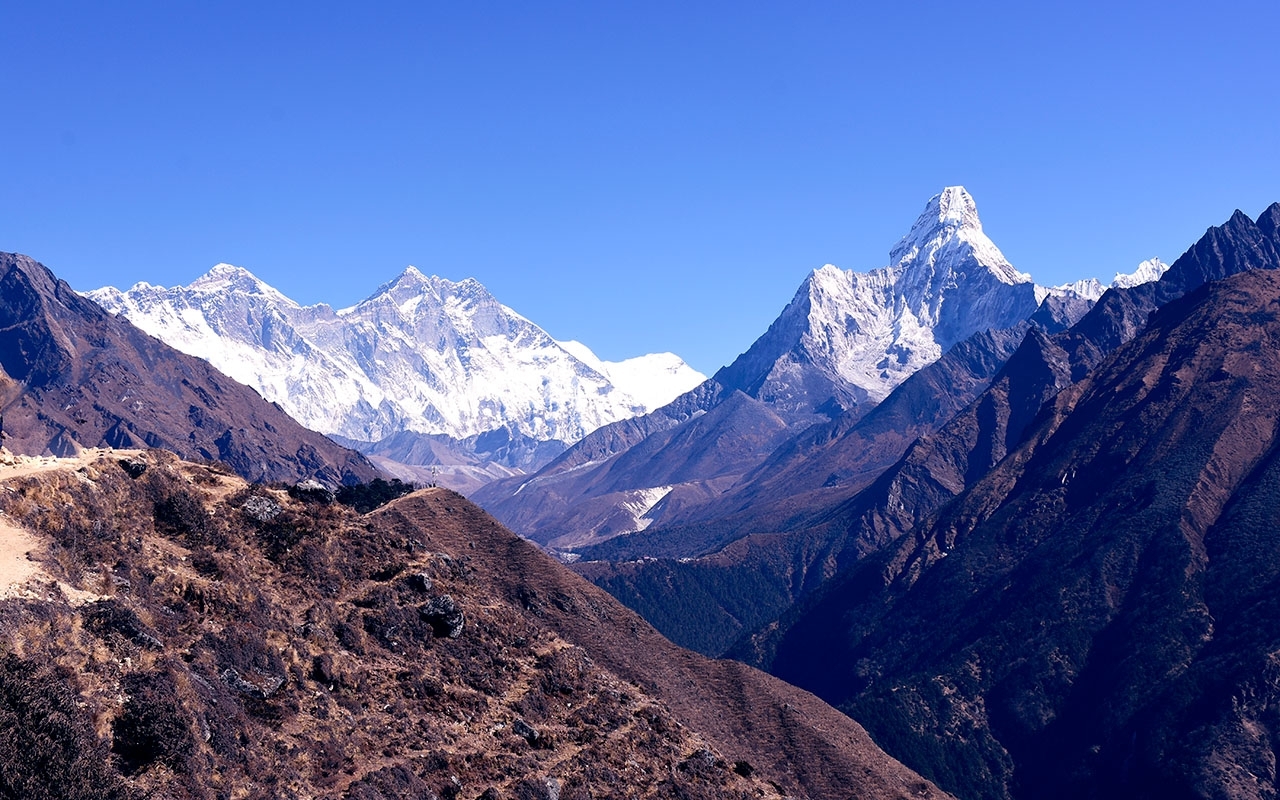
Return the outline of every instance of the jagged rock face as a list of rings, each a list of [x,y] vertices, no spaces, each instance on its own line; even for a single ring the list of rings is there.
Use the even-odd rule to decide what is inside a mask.
[[[152,450],[31,468],[0,465],[0,545],[9,553],[26,537],[37,575],[23,583],[0,575],[0,647],[8,654],[0,671],[0,718],[14,750],[0,755],[0,792],[3,796],[199,800],[218,797],[449,798],[668,798],[745,800],[767,796],[900,798],[945,796],[878,750],[858,725],[811,696],[740,663],[711,661],[674,647],[636,617],[449,490],[422,490],[363,516],[311,494],[253,486],[219,469],[179,462],[170,454]]]
[[[44,267],[26,256],[0,253],[0,387],[6,445],[17,453],[71,455],[82,447],[163,447],[190,458],[219,459],[253,480],[295,480],[316,476],[331,484],[369,480],[379,473],[365,458],[299,425],[278,407],[203,362],[172,349],[78,295]]]
[[[1272,754],[1280,723],[1271,712],[1280,615],[1277,605],[1276,481],[1280,315],[1280,272],[1253,270],[1207,285],[1161,308],[1144,332],[1046,405],[1014,451],[921,529],[852,571],[754,645],[776,674],[814,690],[864,720],[890,750],[959,794],[976,797],[1111,797],[1272,796],[1277,790]]]
[[[285,408],[305,425],[355,441],[374,442],[407,431],[448,436],[461,441],[498,430],[517,440],[574,442],[601,425],[647,411],[650,407],[622,387],[631,386],[649,402],[664,403],[703,379],[671,353],[616,363],[601,362],[581,344],[556,342],[537,326],[500,303],[474,279],[455,282],[423,275],[412,267],[354,307],[336,311],[325,305],[302,307],[241,268],[221,264],[187,287],[162,288],[140,283],[125,293],[109,287],[89,293],[89,297],[181,350],[206,359]],[[519,453],[507,465],[517,466]]]
[[[890,266],[867,273],[844,271],[830,264],[812,273],[769,331],[730,366],[716,374],[717,381],[773,404],[780,413],[810,413],[833,400],[842,408],[879,402],[912,373],[939,358],[946,350],[978,331],[1010,328],[1033,314],[1041,299],[1029,276],[1014,269],[982,230],[973,198],[961,187],[949,187],[930,200],[908,234],[890,252]]]
[[[823,537],[842,568],[910,530],[986,474],[1019,445],[1043,404],[1084,376],[1114,350],[1140,333],[1152,311],[1215,276],[1231,275],[1252,268],[1280,268],[1280,253],[1274,253],[1274,225],[1265,228],[1278,205],[1266,210],[1256,225],[1241,214],[1219,228],[1212,228],[1170,268],[1155,260],[1143,264],[1126,284],[1108,291],[1092,309],[1083,306],[1078,298],[1049,296],[1041,305],[1026,336],[984,389],[954,416],[907,447],[900,460],[878,476],[874,482],[830,513]],[[1136,282],[1138,277],[1164,276],[1156,281]]]

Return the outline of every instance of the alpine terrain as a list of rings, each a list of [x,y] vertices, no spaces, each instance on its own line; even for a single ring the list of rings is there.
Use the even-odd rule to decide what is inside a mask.
[[[354,307],[335,310],[324,304],[302,307],[242,268],[221,264],[188,286],[167,288],[141,283],[124,292],[110,286],[87,293],[92,300],[184,352],[200,357],[277,403],[304,425],[372,453],[415,464],[460,464],[475,467],[471,476],[511,475],[512,470],[538,466],[600,426],[652,410],[704,379],[673,354],[655,354],[617,363],[603,362],[579,342],[556,342],[542,329],[502,304],[474,279],[457,282],[426,275],[411,267]]]
[[[724,517],[729,510],[721,498],[752,492],[771,453],[798,448],[795,436],[820,431],[827,440],[845,433],[915,373],[967,341],[953,373],[934,388],[946,394],[956,378],[960,395],[910,424],[941,424],[987,383],[1026,331],[1019,328],[1038,313],[1049,326],[1064,327],[1085,312],[1092,300],[1069,287],[1041,288],[1012,266],[983,231],[973,198],[961,187],[949,187],[929,201],[906,236],[890,252],[891,265],[863,274],[827,265],[811,273],[771,327],[745,353],[698,388],[653,413],[600,428],[533,475],[495,481],[474,495],[478,502],[517,532],[554,547],[571,551],[621,534]],[[922,429],[907,437],[894,433],[895,445],[877,450],[876,464],[836,464],[804,486],[788,483],[787,493],[871,474],[889,465]],[[1155,259],[1139,268],[1142,273],[1158,274],[1163,265]],[[752,500],[744,495],[735,507],[742,511]],[[1138,276],[1117,276],[1118,282],[1138,280]]]
[[[992,427],[992,417],[969,416],[970,443],[999,441],[1000,450],[948,479],[943,454],[988,454],[990,447],[919,442],[934,453],[934,470],[910,469],[952,490],[912,523],[899,514],[900,534],[731,650],[826,698],[868,725],[881,745],[951,790],[968,797],[1270,797],[1278,791],[1275,654],[1280,648],[1280,615],[1275,602],[1280,511],[1276,501],[1276,344],[1280,337],[1280,203],[1253,221],[1241,213],[1208,232],[1155,283],[1111,291],[1075,328],[1053,337],[1028,338],[1025,361],[1048,367],[1009,375],[1004,396],[1045,401],[1010,403],[1019,423]],[[846,517],[850,536],[876,516]]]
[[[576,568],[645,616],[676,642],[719,656],[741,635],[767,624],[845,570],[910,531],[983,476],[1017,446],[1045,402],[1085,375],[1111,352],[1140,333],[1153,310],[1210,280],[1271,265],[1271,245],[1264,228],[1238,213],[1221,227],[1212,228],[1157,281],[1111,288],[1083,317],[1066,307],[1053,308],[1049,297],[1025,330],[975,336],[904,382],[884,403],[851,425],[815,426],[776,451],[742,488],[716,505],[722,516],[682,527],[648,531],[579,550],[583,562]]]
[[[222,265],[189,287],[97,291],[94,297],[217,356],[344,430],[396,469],[464,461],[478,499],[531,543],[453,491],[376,481],[370,461],[302,427],[256,392],[101,310],[26,256],[0,255],[0,698],[0,796],[85,798],[518,798],[909,798],[1266,798],[1280,795],[1280,377],[1280,202],[1253,219],[1238,211],[1167,267],[1155,258],[1104,288],[1093,278],[1047,289],[1012,267],[983,232],[972,197],[953,186],[932,199],[884,268],[861,274],[826,266],[813,272],[768,331],[734,362],[702,382],[667,355],[610,365],[576,342],[556,342],[470,281],[456,284],[409,270],[353,309],[299,306],[243,270]]]
[[[5,444],[13,451],[33,455],[71,455],[86,447],[160,447],[193,459],[221,460],[251,480],[293,480],[317,478],[330,485],[371,480],[380,473],[366,458],[300,426],[282,410],[201,360],[177,351],[81,297],[45,267],[24,255],[0,253],[0,410]]]

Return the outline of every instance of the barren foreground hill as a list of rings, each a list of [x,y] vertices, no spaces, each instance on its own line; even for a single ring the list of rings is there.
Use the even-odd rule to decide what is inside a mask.
[[[876,748],[859,726],[815,698],[738,663],[712,661],[672,646],[636,615],[509,532],[463,498],[445,490],[422,490],[363,516],[320,493],[252,485],[216,466],[196,466],[161,451],[98,451],[76,459],[0,465],[0,567],[18,566],[0,576],[0,797],[49,798],[569,798],[939,797],[943,794]]]

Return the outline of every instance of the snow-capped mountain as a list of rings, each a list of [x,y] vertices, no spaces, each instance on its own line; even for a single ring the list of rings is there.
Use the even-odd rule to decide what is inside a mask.
[[[108,286],[87,294],[99,304],[180,350],[205,359],[234,378],[254,388],[311,429],[369,443],[403,431],[446,435],[460,440],[501,429],[540,441],[574,442],[599,426],[651,410],[705,379],[673,354],[645,356],[618,363],[603,362],[581,343],[558,343],[538,326],[500,303],[474,278],[456,282],[423,274],[411,266],[358,305],[336,311],[327,305],[301,306],[242,268],[221,263],[188,286],[160,287],[141,282],[125,292]]]
[[[581,361],[608,378],[613,385],[624,393],[634,398],[650,410],[661,407],[700,382],[692,379],[696,376],[705,379],[673,353],[657,353],[640,356],[618,362],[602,362],[592,351],[580,342],[569,340],[557,343]]]
[[[1154,282],[1163,276],[1170,267],[1158,258],[1151,258],[1140,263],[1135,271],[1127,274],[1117,273],[1110,286],[1114,288],[1131,288],[1142,284]]]
[[[813,430],[816,444],[803,442],[794,446],[795,460],[829,465],[815,481],[838,487],[847,459],[838,454],[814,455],[829,442],[838,449],[847,430],[915,373],[964,341],[970,345],[951,367],[940,371],[960,383],[934,378],[893,408],[910,419],[899,423],[926,427],[946,421],[929,410],[961,406],[998,369],[1035,314],[1066,327],[1088,310],[1091,302],[1069,289],[1050,289],[1034,284],[1030,276],[1014,268],[983,231],[973,199],[962,187],[949,187],[930,199],[906,236],[891,249],[889,266],[860,273],[826,265],[811,273],[772,325],[749,349],[702,386],[649,416],[612,425],[595,432],[533,475],[492,482],[474,496],[484,507],[520,534],[557,547],[572,547],[648,527],[699,522],[705,510],[720,513],[714,500],[726,495],[739,511],[753,496],[758,467],[787,440]],[[785,487],[788,492],[816,488],[798,481]],[[905,447],[910,441],[898,437],[881,448]],[[1002,331],[1016,340],[987,336]],[[866,447],[859,438],[849,446]],[[975,343],[978,333],[989,341]]]
[[[1105,286],[1096,278],[1089,278],[1049,288],[1049,292],[1056,295],[1074,294],[1092,301],[1099,300],[1108,288],[1129,288],[1158,280],[1170,267],[1158,258],[1151,258],[1140,263],[1132,273],[1117,273],[1109,286]]]
[[[722,383],[772,403],[784,411],[811,410],[826,399],[815,394],[815,381],[830,385],[835,402],[844,407],[878,402],[919,368],[938,359],[947,349],[978,331],[1011,327],[1030,316],[1048,291],[1034,284],[1030,276],[1015,269],[983,231],[973,198],[958,185],[932,197],[906,236],[890,252],[890,265],[863,274],[827,265],[811,273],[771,328],[749,351],[715,377]]]

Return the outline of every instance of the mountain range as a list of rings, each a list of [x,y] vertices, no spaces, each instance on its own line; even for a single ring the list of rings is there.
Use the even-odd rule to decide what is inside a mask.
[[[930,200],[909,231],[890,251],[890,266],[863,274],[827,265],[811,273],[775,322],[745,353],[698,388],[651,414],[600,428],[534,474],[495,481],[472,495],[480,504],[520,534],[561,550],[578,550],[616,536],[650,529],[697,525],[742,513],[758,525],[759,503],[826,489],[846,491],[891,464],[910,442],[947,418],[987,383],[1031,323],[1055,329],[1065,327],[1086,311],[1093,300],[1069,287],[1042,288],[1012,266],[984,232],[972,197],[962,187],[949,187]],[[930,373],[943,382],[932,395],[946,398],[928,414],[921,409],[882,412],[881,442],[855,453],[851,448],[826,448],[842,454],[825,463],[814,457],[812,441],[844,437],[910,377],[962,344],[957,357]],[[1153,258],[1131,276],[1116,276],[1119,284],[1158,277],[1165,265]]]
[[[740,636],[767,624],[840,573],[914,529],[1003,460],[1014,449],[1044,403],[1083,377],[1111,352],[1140,333],[1152,311],[1211,280],[1272,265],[1273,251],[1264,216],[1258,224],[1238,212],[1224,226],[1212,228],[1157,281],[1112,289],[1071,325],[1056,324],[1040,312],[1023,334],[1014,329],[1001,336],[980,335],[914,375],[875,410],[848,426],[813,427],[798,437],[795,445],[779,448],[766,470],[738,494],[759,498],[737,510],[722,501],[719,517],[668,529],[657,528],[577,550],[584,563],[574,567],[644,614],[676,642],[718,656]],[[841,464],[855,478],[812,489],[829,466]],[[697,608],[695,615],[681,612],[685,606]]]
[[[1280,208],[1277,203],[1255,221],[1240,212],[1208,231],[1156,281],[1113,288],[1070,326],[1031,324],[983,389],[842,502],[820,502],[812,493],[789,505],[790,515],[761,510],[681,528],[652,529],[583,549],[575,568],[638,610],[679,642],[751,662],[818,694],[869,726],[878,743],[949,791],[965,797],[1265,797],[1277,790],[1273,745],[1280,723],[1271,712],[1280,617],[1274,603],[1275,496],[1273,479],[1276,410],[1271,377],[1280,282]],[[866,448],[878,438],[863,426],[883,409],[931,408],[948,394],[942,381],[910,384],[974,349],[975,341],[918,372],[842,437],[809,432],[810,455]]]
[[[861,414],[879,402],[904,379],[971,334],[1008,328],[1029,317],[1047,297],[1088,303],[1103,291],[1094,278],[1062,287],[1042,288],[1012,267],[983,231],[973,199],[960,187],[949,187],[930,201],[907,235],[892,249],[890,266],[863,274],[826,266],[812,273],[769,330],[744,354],[691,394],[676,397],[704,379],[674,355],[656,354],[614,363],[600,361],[583,343],[556,341],[470,279],[457,283],[409,269],[354,307],[335,310],[326,305],[301,306],[241,268],[221,264],[188,286],[160,287],[140,283],[126,291],[104,286],[87,296],[186,353],[200,356],[280,405],[301,422],[371,456],[384,471],[412,480],[439,481],[474,494],[490,481],[510,479],[476,497],[525,535],[580,544],[673,518],[652,509],[682,507],[719,495],[790,433],[839,415]],[[739,391],[761,405],[752,424],[729,423],[752,440],[735,443],[715,432],[706,453],[684,471],[694,480],[674,480],[660,472],[616,480],[604,501],[591,489],[581,498],[556,494],[574,506],[561,520],[533,522],[500,506],[495,498],[514,493],[519,475],[535,472],[600,428],[665,408],[640,425],[650,431],[704,412]],[[1164,265],[1154,258],[1118,284],[1157,276]],[[544,472],[536,485],[545,486],[564,465],[582,463],[575,455]],[[549,525],[574,529],[567,538],[538,532]],[[609,431],[579,449],[596,453],[599,440],[618,438]],[[665,461],[687,460],[677,449]],[[730,471],[710,462],[733,462]],[[717,418],[734,417],[727,407]]]
[[[513,469],[537,466],[599,426],[658,407],[704,378],[673,354],[655,354],[619,362],[603,362],[580,342],[557,342],[539,327],[500,303],[473,278],[459,282],[424,275],[412,266],[353,307],[335,310],[324,304],[303,307],[242,268],[220,264],[189,285],[164,288],[141,282],[125,292],[108,286],[88,293],[89,298],[180,350],[202,358],[277,403],[303,424],[378,456],[416,454],[418,464],[496,465]]]
[[[367,459],[298,424],[279,407],[262,399],[256,392],[218,372],[205,361],[180,353],[80,296],[43,266],[26,256],[0,252],[0,409],[5,446],[17,453],[69,456],[89,446],[165,448],[191,459],[221,460],[251,480],[300,480],[315,477],[330,485],[367,481],[381,474]]]
[[[879,742],[952,791],[971,797],[1264,797],[1277,791],[1273,744],[1280,726],[1271,711],[1280,616],[1275,605],[1276,427],[1274,343],[1280,335],[1280,210],[1277,203],[1254,222],[1240,213],[1210,231],[1155,284],[1139,287],[1075,326],[1074,335],[1110,350],[1006,433],[1007,453],[893,540],[731,650],[821,695],[868,724]],[[1148,322],[1111,349],[1103,332],[1124,330],[1116,310],[1152,308]],[[1069,367],[1069,336],[1058,339],[1059,363]]]

